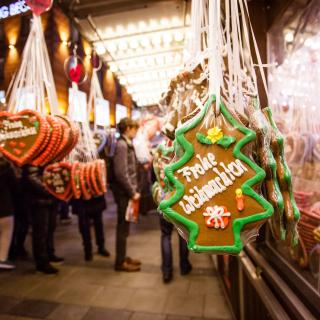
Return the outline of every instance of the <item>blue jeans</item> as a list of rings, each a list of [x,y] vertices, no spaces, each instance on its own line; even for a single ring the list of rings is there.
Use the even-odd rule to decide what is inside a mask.
[[[171,239],[173,228],[173,224],[166,220],[160,215],[161,239],[162,269],[163,274],[172,274],[173,270],[173,265],[172,250]],[[181,273],[186,272],[192,267],[188,259],[189,254],[189,250],[188,250],[186,241],[179,235],[179,249],[180,267]]]

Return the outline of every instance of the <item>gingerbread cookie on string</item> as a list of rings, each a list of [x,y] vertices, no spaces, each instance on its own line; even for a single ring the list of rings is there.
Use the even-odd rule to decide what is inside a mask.
[[[271,108],[264,108],[263,112],[267,120],[270,124],[271,128],[271,147],[274,157],[276,161],[277,169],[277,178],[279,182],[280,189],[284,202],[284,227],[286,230],[286,241],[288,244],[293,246],[297,244],[298,238],[297,224],[300,218],[300,213],[295,201],[293,192],[292,181],[292,177],[291,172],[287,164],[284,153],[284,139],[282,135],[278,129],[273,118]]]
[[[180,231],[184,230],[182,236],[187,240],[189,249],[199,252],[212,251],[210,252],[237,254],[242,250],[244,242],[256,235],[260,226],[274,213],[271,204],[255,191],[265,177],[265,171],[240,151],[245,146],[256,138],[255,133],[238,122],[221,102],[220,113],[216,118],[212,110],[215,106],[215,97],[211,96],[206,104],[195,117],[185,123],[176,130],[175,150],[178,144],[184,151],[183,155],[177,161],[173,160],[165,169],[166,178],[174,188],[159,205],[160,209],[169,220],[173,222]]]
[[[284,224],[284,201],[280,189],[277,176],[277,164],[271,149],[271,133],[272,129],[260,108],[258,100],[256,97],[252,97],[248,104],[247,111],[249,119],[249,127],[256,132],[257,138],[255,142],[256,154],[256,159],[259,164],[266,173],[266,177],[263,184],[263,190],[266,198],[272,205],[274,209],[274,213],[271,218],[271,229],[275,238],[279,240],[285,240],[286,234],[286,230]]]
[[[160,102],[166,110],[167,116],[166,122],[162,129],[163,134],[167,136],[170,140],[174,140],[174,133],[177,127],[181,124],[181,120],[187,116],[194,116],[194,110],[198,108],[194,102],[194,98],[201,99],[207,94],[207,78],[204,77],[202,68],[199,64],[192,72],[181,72],[176,78],[171,81],[169,89]]]

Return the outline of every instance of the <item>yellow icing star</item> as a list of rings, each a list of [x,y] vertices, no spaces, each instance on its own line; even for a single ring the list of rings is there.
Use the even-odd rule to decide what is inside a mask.
[[[210,128],[207,132],[207,138],[210,139],[213,144],[215,143],[223,137],[223,133],[221,129],[218,127],[212,127],[214,128]]]

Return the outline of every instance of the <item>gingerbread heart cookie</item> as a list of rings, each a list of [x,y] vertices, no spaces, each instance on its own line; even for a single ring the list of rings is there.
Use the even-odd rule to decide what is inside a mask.
[[[47,121],[36,112],[31,110],[24,110],[16,114],[13,114],[5,112],[0,112],[0,151],[9,159],[18,165],[21,166],[27,163],[35,154],[41,146],[46,137],[47,127]]]
[[[56,164],[49,165],[45,168],[43,176],[43,181],[46,188],[49,192],[57,198],[61,200],[67,201],[71,199],[72,194],[71,183],[71,165],[68,163],[59,162],[61,163],[54,163]]]

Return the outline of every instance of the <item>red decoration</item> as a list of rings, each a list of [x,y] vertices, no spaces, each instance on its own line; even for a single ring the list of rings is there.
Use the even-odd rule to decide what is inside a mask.
[[[71,68],[69,72],[69,76],[72,82],[79,83],[81,78],[82,67],[81,64],[77,64],[75,67]]]
[[[214,207],[208,207],[206,208],[206,212],[202,213],[205,218],[205,222],[207,226],[207,227],[211,228],[220,229],[224,229],[228,226],[231,215],[226,206],[219,206],[215,205]]]
[[[33,12],[35,14],[39,16],[44,12],[48,11],[51,7],[53,2],[53,0],[25,0],[25,2],[30,8]]]

